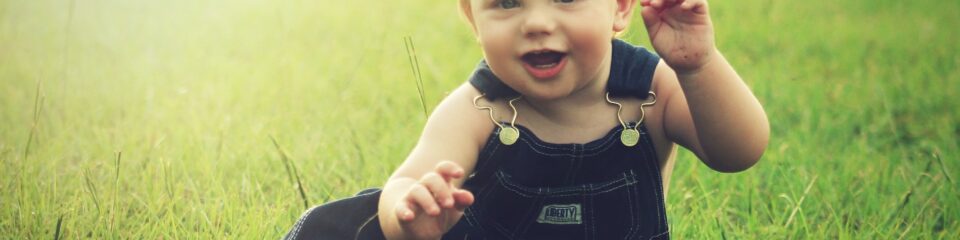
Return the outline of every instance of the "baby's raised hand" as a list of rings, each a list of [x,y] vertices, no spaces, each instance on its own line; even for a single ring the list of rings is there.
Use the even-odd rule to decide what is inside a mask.
[[[452,180],[462,178],[465,171],[455,163],[448,161],[444,161],[437,164],[433,172],[429,172],[421,177],[418,182],[413,184],[395,208],[397,218],[401,226],[411,239],[438,239],[455,224],[462,217],[464,209],[472,204],[474,200],[473,194],[466,190],[460,189],[453,184]]]
[[[650,36],[653,47],[665,62],[679,74],[695,72],[709,60],[716,51],[712,24],[708,12],[708,5],[706,0],[641,0],[643,19]]]

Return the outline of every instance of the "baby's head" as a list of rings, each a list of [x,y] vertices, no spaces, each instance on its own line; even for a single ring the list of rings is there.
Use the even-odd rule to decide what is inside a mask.
[[[636,0],[459,0],[462,12],[469,22],[491,69],[504,83],[527,97],[544,100],[553,99],[569,95],[609,76],[611,49],[611,41],[615,34],[627,28]]]

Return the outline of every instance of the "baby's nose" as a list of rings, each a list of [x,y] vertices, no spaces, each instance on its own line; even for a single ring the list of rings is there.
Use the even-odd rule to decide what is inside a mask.
[[[556,21],[552,17],[548,10],[530,9],[526,15],[521,29],[526,37],[534,38],[544,36],[549,36],[556,28]]]

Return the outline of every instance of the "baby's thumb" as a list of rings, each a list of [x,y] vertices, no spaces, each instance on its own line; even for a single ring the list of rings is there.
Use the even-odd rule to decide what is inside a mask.
[[[472,193],[466,190],[459,189],[452,193],[455,202],[454,207],[459,211],[462,211],[474,203],[474,197]]]

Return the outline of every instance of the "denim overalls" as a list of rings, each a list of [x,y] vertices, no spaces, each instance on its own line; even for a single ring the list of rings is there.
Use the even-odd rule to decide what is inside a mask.
[[[464,183],[463,188],[471,191],[475,197],[475,203],[466,209],[463,218],[442,239],[669,239],[659,162],[646,126],[629,123],[630,128],[636,127],[640,134],[638,145],[628,147],[620,142],[621,125],[613,128],[602,138],[583,144],[555,144],[542,141],[526,128],[516,124],[520,134],[515,144],[507,145],[499,141],[500,128],[495,128],[479,155],[475,170]],[[366,190],[354,197],[322,205],[307,211],[285,238],[291,239],[383,239],[376,213],[379,190]],[[619,40],[613,40],[613,52],[608,90],[611,95],[646,98],[659,57],[644,49]],[[492,74],[485,62],[481,63],[470,79],[471,84],[491,99],[518,95]]]

